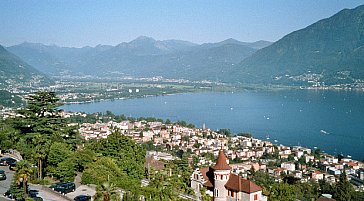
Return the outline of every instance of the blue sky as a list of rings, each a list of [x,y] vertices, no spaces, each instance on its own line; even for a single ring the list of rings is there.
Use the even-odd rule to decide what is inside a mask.
[[[263,1],[257,0],[168,0],[147,0],[143,1],[135,0],[57,0],[0,0],[0,44],[7,46],[18,44],[24,41],[78,47],[89,45],[106,44],[113,45],[132,40],[141,35],[149,36],[159,40],[172,39],[186,40],[197,43],[215,42],[230,38],[248,42],[260,40],[276,41],[291,32],[305,27],[321,19],[329,17],[345,8],[354,8],[364,3],[364,0],[278,0]]]

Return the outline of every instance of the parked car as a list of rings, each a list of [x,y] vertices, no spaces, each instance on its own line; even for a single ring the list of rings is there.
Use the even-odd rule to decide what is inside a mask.
[[[64,183],[57,185],[54,189],[54,191],[56,191],[62,194],[67,194],[67,193],[75,191],[75,184],[72,182],[66,182],[68,183]]]
[[[9,169],[15,171],[16,169],[16,167],[17,161],[13,162],[12,162],[7,165],[9,165]]]
[[[38,197],[36,197],[31,198],[35,201],[43,201],[43,198],[36,196]]]
[[[6,175],[4,170],[0,170],[0,180],[6,180]]]
[[[39,192],[38,190],[28,190],[28,195],[30,198],[34,198],[37,197],[37,196]]]
[[[91,196],[87,195],[79,195],[75,197],[74,200],[75,201],[90,201],[91,200]]]
[[[11,190],[7,190],[3,195],[3,196],[8,198],[13,199],[13,197],[10,191]]]
[[[0,161],[0,165],[5,166],[9,165],[11,163],[16,162],[16,159],[8,157],[3,157],[5,158],[1,158]]]
[[[57,187],[62,185],[66,183],[63,182],[60,182],[53,184],[50,186],[48,187],[53,190]]]
[[[23,198],[18,198],[15,196],[11,194],[10,190],[7,190],[3,195],[4,197],[17,201],[25,201],[25,199]]]

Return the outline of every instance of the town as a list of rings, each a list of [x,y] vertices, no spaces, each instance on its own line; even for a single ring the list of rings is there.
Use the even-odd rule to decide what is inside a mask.
[[[317,182],[324,180],[332,185],[337,182],[340,174],[345,172],[350,182],[354,187],[356,191],[364,191],[364,163],[350,158],[345,158],[342,156],[333,156],[322,152],[318,149],[314,149],[298,146],[290,147],[264,140],[254,138],[249,134],[233,135],[211,130],[207,128],[196,128],[190,125],[184,126],[172,123],[166,124],[159,121],[130,121],[127,120],[119,122],[109,121],[104,123],[100,122],[92,123],[84,123],[80,124],[79,133],[85,140],[105,138],[116,130],[140,143],[153,143],[153,146],[159,147],[159,151],[151,151],[147,154],[155,160],[173,160],[177,158],[170,154],[168,154],[180,150],[191,153],[189,157],[189,162],[197,167],[191,176],[191,186],[199,197],[201,196],[200,191],[201,187],[209,188],[206,174],[208,167],[214,165],[221,150],[223,150],[227,158],[232,174],[242,176],[242,178],[247,179],[252,171],[261,171],[265,172],[276,181],[281,182],[285,177],[289,176],[301,182],[306,182],[313,181]],[[63,113],[64,117],[70,117],[74,115],[81,115],[85,117],[88,114],[80,113]],[[214,198],[214,191],[206,191],[207,194]],[[331,195],[324,195],[331,199]],[[265,200],[264,196],[258,199]],[[157,163],[150,162],[152,165]],[[158,169],[158,165],[154,168]]]
[[[222,129],[215,131],[205,127],[198,128],[183,121],[174,122],[153,118],[128,118],[115,115],[110,112],[92,114],[67,112],[61,111],[60,116],[68,121],[68,126],[78,128],[78,132],[82,139],[88,141],[106,139],[111,135],[116,132],[128,137],[138,143],[147,147],[147,154],[144,166],[148,174],[171,171],[167,174],[172,174],[173,170],[168,170],[166,165],[168,161],[181,160],[182,155],[187,156],[188,163],[193,169],[190,175],[189,185],[193,191],[188,194],[180,194],[180,198],[199,200],[254,200],[274,200],[274,194],[271,188],[273,183],[323,183],[333,186],[339,181],[344,172],[355,192],[364,192],[364,162],[341,156],[334,156],[325,153],[316,148],[312,149],[299,146],[290,147],[272,142],[267,139],[257,139],[248,133],[232,134],[229,129]],[[0,116],[5,119],[17,116],[15,111],[3,108]],[[333,201],[331,193],[322,193],[318,197]],[[150,181],[147,177],[141,181],[143,186],[148,186]]]

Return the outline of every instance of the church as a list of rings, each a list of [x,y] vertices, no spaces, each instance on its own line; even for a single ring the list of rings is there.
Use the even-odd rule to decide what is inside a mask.
[[[195,190],[196,195],[200,195],[201,188],[206,188],[206,193],[213,197],[213,201],[266,201],[267,197],[262,195],[262,188],[253,182],[231,172],[231,167],[228,165],[226,157],[223,150],[221,149],[218,154],[217,162],[213,167],[201,168],[195,169],[191,176],[191,187]]]

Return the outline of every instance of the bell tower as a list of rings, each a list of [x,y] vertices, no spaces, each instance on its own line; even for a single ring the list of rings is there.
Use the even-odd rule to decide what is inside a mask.
[[[214,167],[211,168],[214,170],[214,185],[213,200],[216,201],[226,201],[227,195],[228,197],[228,192],[225,187],[225,185],[229,179],[230,175],[231,168],[227,163],[227,159],[222,149],[220,149],[218,155],[217,161]]]

